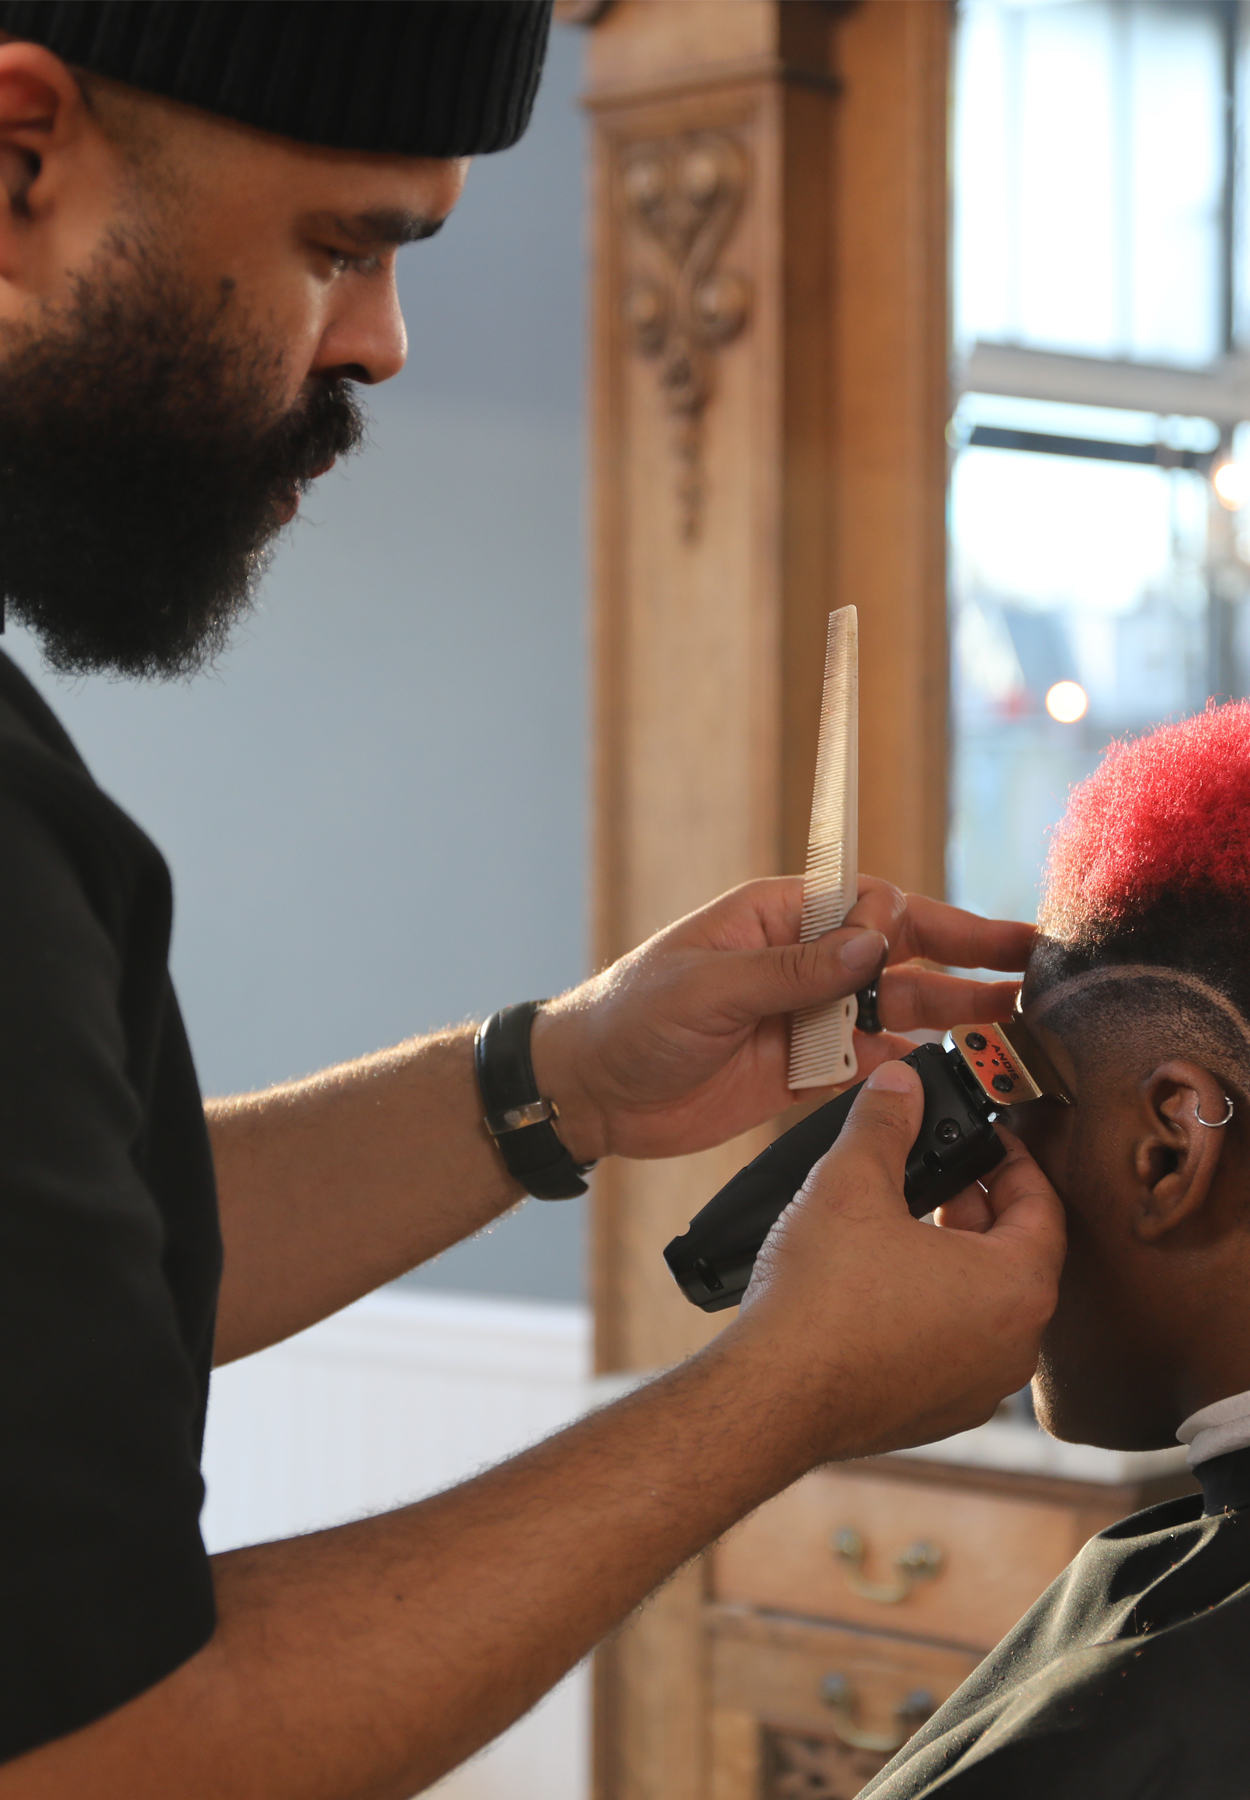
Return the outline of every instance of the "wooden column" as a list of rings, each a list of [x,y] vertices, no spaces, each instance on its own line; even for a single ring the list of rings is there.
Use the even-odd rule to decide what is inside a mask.
[[[809,0],[616,0],[589,35],[589,103],[594,131],[594,522],[597,655],[596,948],[603,963],[727,887],[758,875],[801,869],[813,773],[826,613],[855,602],[862,622],[861,866],[911,887],[941,892],[945,833],[946,84],[949,13],[944,0],[864,0],[848,7]],[[747,1141],[667,1164],[606,1167],[596,1179],[596,1292],[600,1368],[619,1371],[664,1365],[704,1341],[716,1325],[681,1298],[661,1262],[661,1247],[756,1146]],[[603,1800],[703,1800],[706,1754],[699,1570],[673,1582],[600,1660],[599,1788]]]

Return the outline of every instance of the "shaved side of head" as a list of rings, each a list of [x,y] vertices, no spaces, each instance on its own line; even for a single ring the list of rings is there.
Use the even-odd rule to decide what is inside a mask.
[[[1250,1024],[1228,996],[1201,978],[1186,971],[1153,965],[1113,964],[1095,967],[1046,985],[1033,963],[1023,996],[1025,1022],[1053,1031],[1067,1047],[1083,1089],[1094,1093],[1101,1076],[1132,1072],[1143,1077],[1161,1063],[1172,1058],[1198,1059],[1222,1080],[1232,1095],[1250,1094]],[[1047,945],[1043,942],[1034,960],[1045,967]]]

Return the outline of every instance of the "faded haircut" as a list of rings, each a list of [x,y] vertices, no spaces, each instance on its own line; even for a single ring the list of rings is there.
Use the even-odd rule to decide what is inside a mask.
[[[1039,922],[1041,933],[1027,972],[1023,1002],[1031,1008],[1060,984],[1072,983],[1072,1004],[1090,985],[1079,978],[1119,969],[1119,983],[1100,982],[1099,1006],[1113,1007],[1114,992],[1140,1016],[1158,1022],[1180,1055],[1191,1031],[1190,1054],[1208,1041],[1246,1068],[1250,1010],[1250,703],[1238,700],[1136,739],[1112,744],[1096,771],[1075,788],[1051,844]],[[1190,978],[1170,984],[1160,978],[1168,970]]]
[[[1046,951],[1053,947],[1044,941],[1039,947],[1041,970],[1031,963],[1024,998],[1027,1019],[1043,1024],[1065,1040],[1082,1082],[1097,1076],[1098,1070],[1122,1065],[1126,1051],[1152,1063],[1174,1058],[1199,1059],[1232,1090],[1250,1093],[1250,1026],[1234,1001],[1191,973],[1165,967],[1115,962],[1045,980]]]

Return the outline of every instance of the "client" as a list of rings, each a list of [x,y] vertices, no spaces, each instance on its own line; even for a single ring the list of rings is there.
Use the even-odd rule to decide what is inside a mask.
[[[863,1792],[867,1800],[1246,1800],[1250,1783],[1250,704],[1239,701],[1118,747],[1074,794],[1052,846],[1038,939],[1024,979],[1024,1016],[1077,1097],[1072,1108],[1047,1099],[1018,1110],[1012,1121],[1066,1204],[1069,1245],[1057,1310],[1045,1336],[1033,1390],[1040,1422],[1058,1438],[1130,1450],[1186,1442],[1203,1494],[1160,1504],[1098,1534],[984,1663]],[[976,1188],[947,1207],[942,1223],[983,1226],[985,1202]]]

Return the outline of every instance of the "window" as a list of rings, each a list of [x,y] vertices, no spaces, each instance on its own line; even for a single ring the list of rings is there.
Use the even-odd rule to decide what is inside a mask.
[[[977,339],[1205,367],[1227,347],[1231,267],[1226,231],[1234,13],[1224,6],[1103,0],[1017,5],[998,0],[967,0],[960,23],[957,58],[958,106],[955,146],[959,227],[955,268],[960,331]]]
[[[1243,282],[1239,9],[1229,4],[1146,0],[964,0],[959,19],[954,130],[956,352],[963,385],[951,424],[952,826],[948,867],[953,898],[1005,916],[1033,917],[1047,831],[1062,813],[1070,787],[1094,766],[1107,742],[1250,689],[1250,485],[1250,368],[1237,339],[1247,308]]]

